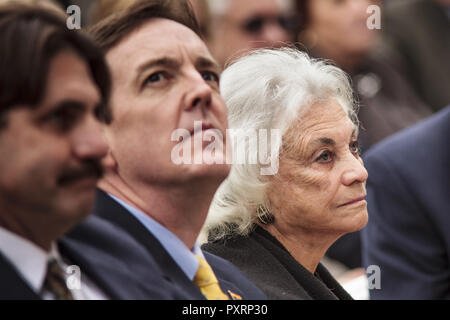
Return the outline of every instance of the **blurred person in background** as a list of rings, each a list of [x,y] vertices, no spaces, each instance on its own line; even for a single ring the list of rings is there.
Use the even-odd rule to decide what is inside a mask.
[[[297,4],[302,23],[302,31],[299,35],[300,44],[305,46],[305,50],[316,57],[330,59],[338,66],[351,75],[355,92],[360,105],[358,116],[362,127],[360,139],[362,150],[367,150],[370,146],[392,134],[417,122],[431,114],[431,109],[420,100],[401,74],[397,72],[386,63],[387,50],[380,40],[378,29],[368,29],[367,22],[370,15],[367,10],[370,5],[377,5],[381,10],[381,2],[374,0],[344,0],[340,1],[330,0],[298,0]]]
[[[189,0],[199,25],[202,34],[205,40],[209,39],[211,30],[211,17],[208,0]]]
[[[343,0],[339,1],[333,0],[302,0],[297,2],[298,10],[302,25],[302,31],[299,36],[301,43],[306,45],[307,49],[312,51],[315,55],[324,58],[330,59],[346,71],[351,72],[358,68],[366,58],[366,56],[373,46],[374,39],[377,34],[372,30],[368,29],[366,25],[367,15],[366,10],[369,6],[375,4],[380,5],[380,2],[375,0]]]
[[[330,59],[337,65],[345,70],[351,76],[355,95],[360,105],[358,116],[361,124],[360,139],[362,153],[372,145],[398,131],[411,125],[432,114],[431,109],[424,104],[416,95],[403,76],[386,62],[387,50],[379,38],[379,31],[375,29],[369,29],[366,22],[369,17],[368,7],[372,5],[381,6],[381,2],[373,0],[344,0],[340,1],[330,0],[298,0],[297,4],[302,30],[299,35],[300,46],[315,57]],[[327,253],[327,257],[350,269],[362,267],[360,237],[359,232],[346,234],[333,244]],[[346,269],[338,268],[340,274]]]
[[[128,8],[140,0],[96,0],[88,6],[85,5],[85,7],[89,12],[89,25],[94,25],[103,19],[113,14],[123,11]],[[207,0],[189,0],[200,27],[202,35],[206,38],[208,38],[209,34],[210,17],[208,4]],[[76,1],[80,3],[80,0]]]
[[[418,96],[435,112],[450,104],[450,0],[398,0],[396,1],[385,1],[385,10],[383,16],[382,33],[384,42],[389,49],[387,60],[391,65],[399,70],[409,82]]]
[[[0,0],[0,5],[13,4],[32,5],[39,6],[39,7],[52,10],[65,16],[65,12],[64,8],[61,4],[61,3],[56,0]]]
[[[280,135],[267,141],[265,148],[253,148],[256,143],[246,143],[247,135],[237,135],[233,150],[234,161],[241,156],[239,152],[245,147],[245,158],[264,159],[269,153],[279,159],[279,166],[269,175],[262,175],[261,170],[264,166],[260,163],[233,164],[230,175],[223,183],[214,197],[202,234],[209,242],[201,247],[228,260],[237,266],[272,299],[351,299],[350,295],[346,292],[320,262],[328,247],[343,234],[361,229],[367,221],[365,182],[368,176],[360,157],[357,139],[358,128],[351,87],[345,73],[337,67],[312,59],[298,50],[285,48],[276,50],[260,49],[235,61],[223,73],[220,87],[228,109],[230,128],[257,133],[264,129],[273,137],[272,130],[280,129]]]
[[[208,0],[211,17],[210,32],[208,40],[208,45],[213,55],[218,61],[220,65],[224,66],[229,61],[250,50],[258,48],[269,47],[275,48],[285,46],[295,41],[295,36],[298,31],[298,22],[295,13],[293,0],[244,0]]]
[[[111,15],[125,10],[139,0],[95,0],[89,8],[89,25],[93,25],[97,23],[107,17]]]
[[[89,38],[80,33],[68,30],[61,12],[40,4],[26,5],[20,1],[0,6],[0,120],[0,299],[90,300],[95,299],[174,299],[172,285],[163,277],[155,263],[146,256],[144,249],[113,225],[92,216],[88,218],[94,204],[96,183],[103,173],[101,158],[107,154],[107,146],[102,135],[100,121],[110,121],[109,101],[110,89],[110,75],[102,54]]]

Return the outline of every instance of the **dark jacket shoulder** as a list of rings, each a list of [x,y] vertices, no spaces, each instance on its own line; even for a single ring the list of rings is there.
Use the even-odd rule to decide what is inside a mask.
[[[174,299],[174,287],[163,275],[154,260],[146,254],[145,249],[124,232],[112,224],[97,217],[91,216],[62,238],[59,244],[61,252],[73,263],[79,264],[80,269],[88,275],[110,297],[114,299]]]
[[[117,202],[104,192],[102,190],[98,190],[94,214],[112,223],[129,234],[146,249],[148,255],[154,258],[159,267],[164,273],[174,284],[177,288],[179,295],[178,299],[205,299],[198,288],[185,274],[182,270],[152,233],[136,218]],[[213,255],[205,254],[205,258],[211,266],[219,281],[221,288],[227,293],[228,290],[239,295],[244,299],[266,299],[265,295],[255,286],[236,268],[226,261]]]
[[[283,246],[283,245],[262,228],[258,227],[247,236],[236,235],[219,241],[205,244],[201,247],[205,250],[227,259],[235,265],[271,299],[295,300],[326,299],[351,299],[351,297],[337,282],[321,264],[316,270],[320,279],[312,274],[296,261]]]

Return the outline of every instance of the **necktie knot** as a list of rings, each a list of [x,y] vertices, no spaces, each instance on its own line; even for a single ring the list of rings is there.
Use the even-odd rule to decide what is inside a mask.
[[[194,282],[199,288],[203,295],[209,300],[229,300],[228,296],[223,293],[220,287],[217,279],[212,269],[208,263],[204,258],[199,255],[195,255],[199,264],[197,272],[194,278]]]
[[[45,278],[43,286],[43,290],[47,290],[53,294],[56,300],[73,300],[73,296],[67,286],[63,271],[59,264],[54,258],[48,261],[46,278]]]

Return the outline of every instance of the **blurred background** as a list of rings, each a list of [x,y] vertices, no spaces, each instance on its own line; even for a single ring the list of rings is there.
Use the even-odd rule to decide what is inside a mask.
[[[410,126],[438,111],[450,103],[450,0],[220,0],[190,0],[199,21],[206,42],[217,61],[223,66],[251,49],[266,47],[294,46],[314,57],[327,59],[347,72],[352,81],[356,101],[359,106],[360,132],[360,143],[363,153],[374,144],[400,130]],[[368,299],[364,270],[362,268],[359,232],[343,236],[329,250],[323,262],[333,274],[356,299]],[[138,0],[0,0],[0,3],[10,1],[41,2],[65,11],[68,6],[75,4],[81,8],[81,26],[87,27],[110,15],[125,9]]]

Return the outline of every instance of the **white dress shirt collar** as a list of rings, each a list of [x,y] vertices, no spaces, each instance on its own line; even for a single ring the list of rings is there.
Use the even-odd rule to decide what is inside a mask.
[[[43,284],[47,273],[47,264],[51,259],[55,259],[63,271],[63,274],[67,281],[67,270],[68,264],[62,257],[59,252],[58,247],[56,242],[52,243],[50,252],[47,252],[30,241],[1,227],[0,228],[0,253],[4,255],[7,260],[13,265],[23,279],[31,288],[36,294],[41,296],[44,300],[54,299],[54,295],[46,291],[42,291]],[[90,280],[88,276],[83,274],[81,280],[81,286],[79,289],[75,288],[69,288],[75,300],[105,300],[109,297],[94,283]]]
[[[110,194],[107,194],[121,205],[135,217],[145,226],[147,230],[153,234],[169,254],[190,280],[193,280],[198,268],[198,261],[195,256],[197,254],[203,257],[203,254],[198,244],[196,242],[191,251],[176,235],[146,214],[141,211],[118,198]]]
[[[0,251],[6,258],[16,269],[25,281],[28,283],[35,293],[39,294],[46,274],[48,260],[51,254],[55,255],[56,249],[53,245],[51,252],[47,252],[30,241],[1,227],[0,228]]]

